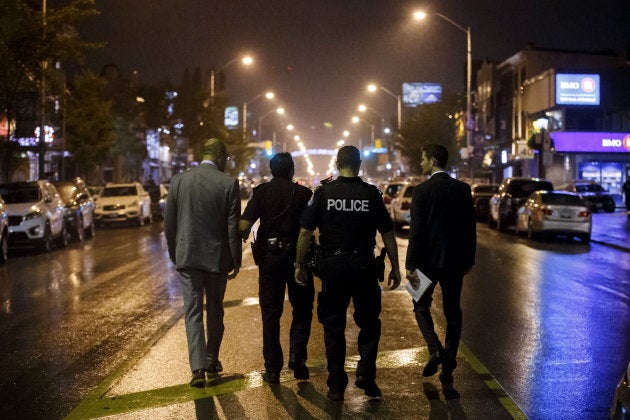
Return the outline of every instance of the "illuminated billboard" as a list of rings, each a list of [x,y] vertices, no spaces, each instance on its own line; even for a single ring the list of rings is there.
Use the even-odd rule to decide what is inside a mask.
[[[230,128],[236,128],[239,124],[239,114],[238,107],[234,106],[228,106],[225,108],[224,119],[224,123],[225,127]]]
[[[435,103],[441,101],[442,92],[442,88],[441,84],[433,83],[403,83],[402,88],[402,101],[406,106],[415,107],[418,105]]]
[[[593,106],[600,105],[600,76],[597,74],[555,74],[555,89],[556,105],[588,105]]]
[[[551,132],[550,136],[553,141],[556,152],[592,152],[619,153],[630,154],[630,133],[625,132]]]

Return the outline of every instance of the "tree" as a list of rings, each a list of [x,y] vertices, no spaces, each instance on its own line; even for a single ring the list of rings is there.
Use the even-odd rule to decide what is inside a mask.
[[[46,108],[52,106],[52,101],[46,100],[51,94],[64,92],[63,78],[54,77],[57,72],[50,62],[68,62],[73,60],[81,61],[85,49],[98,47],[102,44],[83,42],[74,28],[81,20],[98,13],[94,6],[94,0],[71,0],[66,6],[56,9],[48,9],[45,15],[38,2],[22,0],[0,0],[0,114],[4,114],[12,130],[16,130],[15,122],[20,111],[20,103],[26,97],[40,99],[30,104],[30,110],[39,109],[39,123],[45,115],[52,113]],[[29,126],[26,132],[32,132],[36,117],[27,122]],[[12,132],[8,131],[4,141],[10,141]],[[43,165],[43,154],[40,149],[40,166]],[[5,162],[5,172],[9,165]],[[38,91],[37,97],[31,94]]]
[[[399,139],[397,145],[401,152],[402,156],[408,160],[411,172],[421,173],[420,160],[423,146],[432,143],[444,145],[449,151],[449,164],[453,166],[456,160],[452,158],[457,156],[456,120],[455,115],[461,107],[456,99],[452,97],[443,97],[443,101],[432,104],[426,104],[418,106],[410,117],[406,118],[401,128]]]
[[[75,176],[83,176],[89,181],[100,183],[100,178],[95,180],[95,168],[102,164],[114,141],[115,135],[111,109],[113,104],[102,97],[101,93],[105,85],[105,81],[91,72],[87,72],[75,78],[67,104],[66,117],[66,128],[65,145],[70,155],[71,173]]]

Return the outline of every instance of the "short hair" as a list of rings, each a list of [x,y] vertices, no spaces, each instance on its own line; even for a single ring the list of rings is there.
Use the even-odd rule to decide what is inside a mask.
[[[338,150],[337,157],[337,163],[338,167],[350,167],[356,170],[360,167],[361,162],[360,155],[360,151],[354,146],[343,146]]]
[[[449,157],[447,148],[442,145],[436,144],[429,144],[424,146],[422,150],[429,159],[434,158],[436,161],[436,165],[441,168],[446,168],[447,162]]]
[[[294,162],[290,153],[282,152],[274,155],[270,161],[270,166],[271,172],[274,177],[282,178],[291,180],[293,176],[294,168]]]
[[[204,145],[203,152],[204,157],[209,156],[213,158],[217,158],[223,154],[227,154],[225,145],[221,140],[214,138],[210,138],[212,139],[207,140]]]

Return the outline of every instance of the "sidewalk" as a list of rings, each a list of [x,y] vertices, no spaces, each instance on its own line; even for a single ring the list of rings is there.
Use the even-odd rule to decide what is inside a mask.
[[[614,213],[597,213],[593,214],[593,222],[591,238],[592,242],[603,245],[609,246],[623,251],[630,252],[630,219],[624,209],[617,208]]]

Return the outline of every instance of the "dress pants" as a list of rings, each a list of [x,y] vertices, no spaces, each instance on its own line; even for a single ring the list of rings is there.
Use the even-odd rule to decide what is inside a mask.
[[[271,372],[279,372],[284,364],[282,348],[280,342],[280,319],[283,312],[285,296],[285,290],[288,289],[288,294],[292,309],[292,318],[290,330],[290,354],[294,356],[297,361],[305,362],[307,358],[307,346],[310,336],[313,309],[314,293],[314,287],[312,279],[306,286],[298,286],[294,279],[294,256],[288,255],[275,255],[269,252],[265,256],[259,270],[259,301],[261,310],[263,331],[263,355],[266,371]]]
[[[377,280],[374,256],[340,255],[324,258],[322,265],[322,290],[318,295],[318,303],[317,312],[319,321],[323,324],[328,370],[327,384],[330,390],[336,392],[344,392],[348,382],[348,377],[345,371],[346,343],[345,334],[347,309],[352,298],[354,309],[354,321],[360,330],[357,341],[360,358],[357,368],[356,375],[370,380],[376,377],[376,361],[381,331],[381,322],[379,318],[381,310],[381,290]]]
[[[227,283],[227,274],[190,269],[179,270],[181,281],[183,285],[183,295],[185,314],[185,323],[190,365],[192,371],[200,369],[207,369],[211,363],[218,361],[220,347],[224,331],[223,319],[224,315],[223,301]],[[206,301],[206,312],[207,342],[203,319],[203,312],[204,294]]]
[[[460,305],[460,300],[463,282],[463,274],[459,272],[454,272],[447,270],[439,270],[431,273],[425,273],[433,282],[418,302],[414,302],[414,312],[420,330],[426,342],[430,354],[440,351],[444,353],[443,368],[452,372],[456,365],[456,357],[462,330],[462,313]],[[442,291],[443,305],[443,311],[447,322],[444,348],[434,328],[434,324],[430,310],[432,302],[432,294],[438,282]]]

